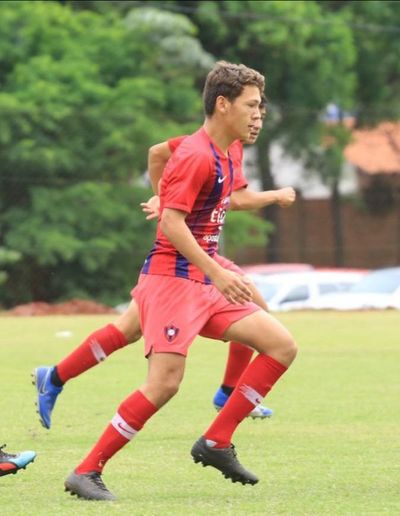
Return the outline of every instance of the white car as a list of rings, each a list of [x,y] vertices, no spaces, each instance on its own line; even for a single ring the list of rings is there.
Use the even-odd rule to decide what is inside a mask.
[[[391,268],[379,269],[371,272],[354,285],[345,293],[330,294],[321,297],[315,302],[314,309],[353,310],[378,309],[395,308],[400,309],[400,266]]]
[[[320,271],[316,270],[307,272],[274,274],[275,275],[261,275],[251,274],[249,275],[261,293],[271,311],[283,311],[315,308],[316,300],[329,294],[343,292],[347,290],[361,279],[365,275],[365,271]]]

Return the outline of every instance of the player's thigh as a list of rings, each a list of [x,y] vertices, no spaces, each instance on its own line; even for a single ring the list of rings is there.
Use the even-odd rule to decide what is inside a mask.
[[[114,324],[125,336],[130,343],[138,340],[142,335],[140,326],[139,311],[136,301],[132,299],[126,311],[118,317]]]
[[[178,392],[180,384],[183,378],[185,367],[186,357],[180,354],[172,353],[151,353],[148,358],[149,360],[149,366],[147,379],[145,383],[140,389],[147,399],[153,403],[156,407],[160,408],[166,403]]]
[[[214,303],[213,293],[218,292],[213,286],[182,278],[168,276],[150,275],[145,275],[139,282],[137,287],[133,290],[133,295],[139,307],[141,326],[145,342],[145,357],[153,353],[174,353],[186,356],[191,344],[204,326],[209,318],[210,311]]]
[[[293,360],[296,350],[296,345],[292,336],[288,330],[276,319],[270,314],[261,310],[259,310],[247,316],[246,316],[230,325],[223,335],[224,339],[229,340],[237,341],[252,347],[261,353],[270,355],[286,363]]]
[[[164,385],[171,382],[179,385],[183,378],[186,362],[186,358],[184,355],[176,353],[164,353],[166,352],[156,353],[152,352],[148,358],[148,371],[147,382],[152,383],[157,383]]]
[[[268,311],[268,306],[260,292],[257,288],[254,283],[251,282],[248,286],[251,290],[253,295],[253,302],[263,309],[263,310]]]

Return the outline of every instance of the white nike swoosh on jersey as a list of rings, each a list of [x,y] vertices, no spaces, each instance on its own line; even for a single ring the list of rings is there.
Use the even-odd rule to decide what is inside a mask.
[[[222,183],[226,178],[228,176],[224,176],[221,178],[222,177],[218,177],[218,183]]]

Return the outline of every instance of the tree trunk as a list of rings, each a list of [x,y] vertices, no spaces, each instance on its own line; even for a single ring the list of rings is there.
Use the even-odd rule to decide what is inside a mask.
[[[331,196],[331,212],[332,228],[334,248],[334,265],[341,268],[344,264],[343,233],[342,229],[341,202],[339,190],[338,182],[339,181],[335,180],[332,187]]]
[[[270,146],[266,132],[261,132],[257,142],[257,157],[258,165],[262,188],[264,190],[272,190],[276,189],[273,176],[271,172],[270,153]],[[263,217],[270,222],[274,224],[275,228],[269,237],[266,249],[266,261],[270,263],[279,262],[279,249],[278,226],[278,214],[277,205],[270,205],[263,209]]]

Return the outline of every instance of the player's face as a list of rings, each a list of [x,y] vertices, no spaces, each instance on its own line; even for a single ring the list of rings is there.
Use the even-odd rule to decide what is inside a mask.
[[[263,126],[263,123],[266,116],[266,111],[265,107],[261,108],[260,109],[260,115],[254,122],[253,126],[252,126],[250,131],[249,138],[243,141],[243,143],[248,144],[254,144],[256,141]]]
[[[226,118],[226,121],[234,137],[243,141],[247,141],[250,137],[250,134],[254,125],[259,123],[261,116],[259,107],[261,100],[260,92],[257,86],[248,85],[244,87],[242,94],[231,103],[228,103],[228,110]]]

